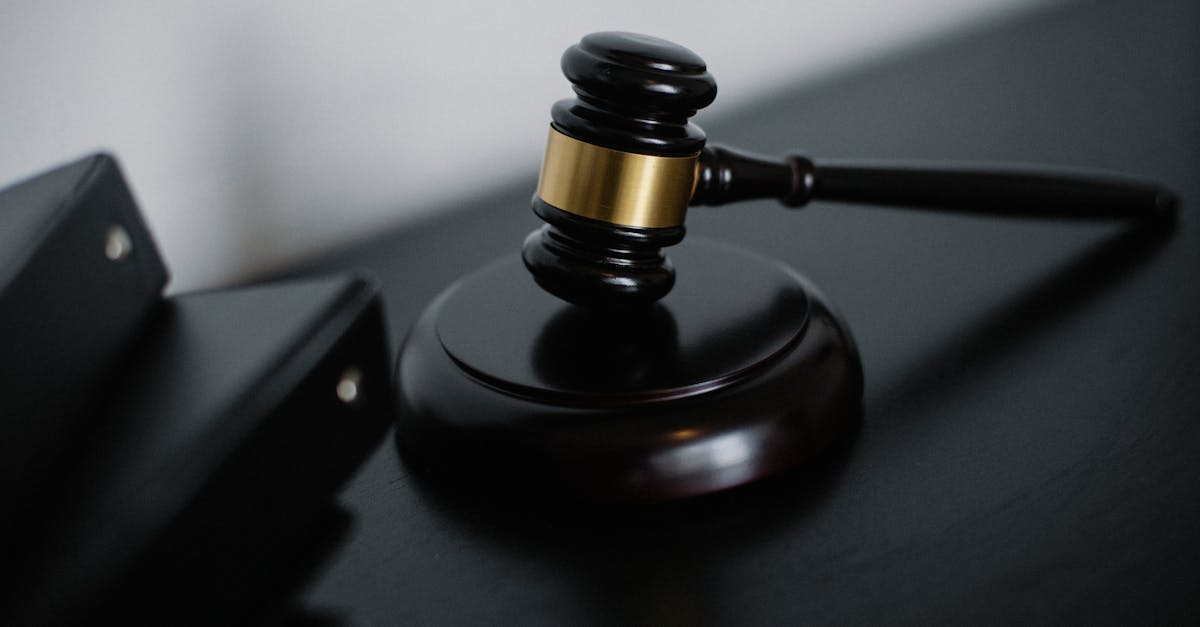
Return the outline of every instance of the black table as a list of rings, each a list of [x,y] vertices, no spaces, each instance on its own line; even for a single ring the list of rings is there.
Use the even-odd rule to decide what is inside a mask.
[[[816,282],[840,306],[860,344],[866,377],[863,423],[854,440],[796,474],[724,495],[659,507],[587,510],[458,495],[412,473],[389,438],[343,493],[355,524],[303,592],[299,603],[372,624],[559,624],[604,622],[749,624],[982,622],[1195,623],[1200,616],[1200,295],[1200,231],[1194,221],[1200,186],[1200,6],[1191,0],[1160,2],[1102,0],[1047,8],[891,57],[855,72],[781,90],[752,107],[700,116],[710,138],[775,154],[798,148],[818,156],[1033,162],[1125,171],[1162,180],[1180,192],[1185,206],[1172,233],[1132,232],[1117,224],[1017,221],[827,204],[792,213],[768,203],[692,211],[689,230],[783,259]],[[367,269],[382,282],[396,344],[426,303],[455,278],[498,256],[515,254],[525,233],[539,224],[527,208],[535,180],[531,177],[411,227],[381,235],[306,267],[298,273]],[[704,41],[684,42],[703,53]]]

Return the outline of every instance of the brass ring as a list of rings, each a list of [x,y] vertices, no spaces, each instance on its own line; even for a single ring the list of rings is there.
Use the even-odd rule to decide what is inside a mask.
[[[583,142],[566,135],[551,127],[539,180],[537,195],[543,201],[561,210],[584,217],[624,226],[651,228],[682,226],[694,188],[698,154],[682,157],[665,157],[625,152]]]

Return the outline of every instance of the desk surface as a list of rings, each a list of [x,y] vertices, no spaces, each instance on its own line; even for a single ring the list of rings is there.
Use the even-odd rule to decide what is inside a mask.
[[[863,427],[843,450],[783,480],[706,499],[647,510],[578,512],[458,497],[413,476],[388,440],[342,494],[355,522],[344,543],[303,591],[302,604],[371,624],[453,624],[915,622],[1179,622],[1200,614],[1200,334],[1197,271],[1200,267],[1200,6],[1189,0],[1157,2],[1102,0],[1049,8],[878,62],[866,69],[776,93],[753,107],[700,119],[712,139],[775,154],[798,148],[818,156],[1035,162],[1123,171],[1158,178],[1180,191],[1185,203],[1177,228],[1165,236],[1126,233],[1117,225],[1048,223],[953,216],[820,203],[796,213],[765,203],[692,211],[689,229],[783,259],[816,282],[841,309],[860,343],[866,378]],[[378,237],[305,268],[305,272],[367,269],[382,282],[396,343],[428,301],[455,278],[500,255],[513,254],[536,221],[527,208],[532,176],[425,223]]]

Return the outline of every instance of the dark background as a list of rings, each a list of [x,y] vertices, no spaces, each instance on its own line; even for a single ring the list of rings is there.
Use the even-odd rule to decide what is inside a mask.
[[[1196,321],[1200,243],[1194,208],[1200,191],[1200,7],[1194,2],[1074,2],[949,38],[858,71],[778,93],[748,108],[700,116],[710,139],[773,154],[799,149],[815,156],[1022,162],[1114,170],[1161,180],[1180,192],[1184,204],[1173,232],[1110,224],[1019,221],[818,203],[797,213],[765,202],[690,212],[689,230],[784,260],[817,283],[844,313],[861,347],[866,380],[862,429],[852,441],[801,471],[766,484],[696,501],[652,508],[584,510],[456,491],[413,475],[389,438],[343,493],[354,522],[341,547],[315,573],[298,604],[369,624],[633,622],[637,623],[982,622],[1194,623],[1200,615],[1200,426],[1200,329]],[[527,209],[535,172],[528,177],[414,227],[390,232],[303,269],[300,273],[366,269],[380,280],[396,345],[424,306],[451,281],[497,256],[514,254],[537,221]]]

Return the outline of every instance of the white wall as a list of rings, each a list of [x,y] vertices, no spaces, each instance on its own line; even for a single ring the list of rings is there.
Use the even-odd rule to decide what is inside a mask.
[[[7,1],[0,5],[0,182],[6,183],[99,147],[114,151],[121,160],[173,273],[172,291],[218,284],[322,250],[354,237],[418,216],[438,205],[518,175],[533,176],[538,166],[551,102],[571,94],[557,67],[561,52],[586,32],[615,29],[651,33],[689,46],[706,59],[721,88],[715,109],[731,109],[780,85],[789,85],[877,56],[948,29],[1022,9],[1042,0],[811,0],[651,2],[647,0],[526,0],[477,4],[356,0],[329,2],[211,0],[167,2],[123,0]]]

